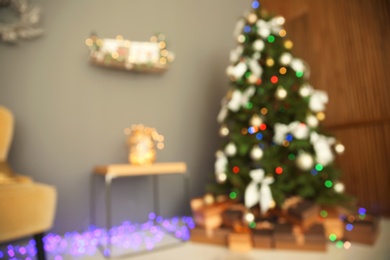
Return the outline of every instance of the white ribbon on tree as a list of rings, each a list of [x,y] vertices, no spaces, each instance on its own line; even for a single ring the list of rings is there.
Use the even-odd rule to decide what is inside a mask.
[[[223,151],[219,150],[216,154],[216,159],[214,167],[215,167],[215,173],[223,173],[227,170],[226,169],[228,162],[227,158],[224,153]]]
[[[332,151],[331,146],[336,142],[335,138],[322,135],[319,134],[315,132],[311,132],[310,140],[314,148],[316,156],[316,161],[321,164],[325,166],[331,163],[334,159],[334,155]]]
[[[225,97],[223,97],[221,101],[221,108],[217,116],[217,121],[218,123],[222,123],[226,118],[228,114],[227,102],[227,98]]]
[[[269,208],[272,202],[273,202],[273,198],[270,186],[274,181],[274,178],[271,176],[265,176],[265,173],[263,169],[256,169],[249,172],[250,177],[251,175],[252,180],[246,188],[245,193],[245,205],[248,209],[252,207],[258,203],[260,203],[260,208],[263,215]]]
[[[275,123],[274,127],[274,131],[275,133],[273,139],[274,142],[278,144],[282,144],[287,134],[290,133],[296,138],[299,139],[304,139],[308,137],[309,135],[309,129],[305,123],[302,123],[298,121],[294,121],[287,125],[279,123]]]
[[[237,112],[241,107],[242,106],[244,106],[249,102],[250,98],[254,95],[255,91],[255,87],[253,86],[251,86],[243,92],[237,89],[233,91],[231,99],[228,103],[227,106],[231,111]]]
[[[277,35],[282,28],[283,23],[284,25],[285,20],[284,18],[280,16],[277,16],[271,19],[272,20],[266,21],[261,19],[257,21],[256,25],[258,26],[258,30],[257,32],[261,37],[266,38],[271,34],[271,32]]]
[[[310,98],[309,105],[310,109],[314,112],[321,112],[325,110],[325,105],[328,101],[328,96],[326,92],[321,90],[312,90],[312,92]]]

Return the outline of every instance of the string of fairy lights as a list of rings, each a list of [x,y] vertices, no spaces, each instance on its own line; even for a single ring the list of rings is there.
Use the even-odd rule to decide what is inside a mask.
[[[140,248],[145,248],[151,250],[159,246],[165,235],[161,227],[172,233],[179,239],[187,242],[190,238],[190,230],[195,227],[195,223],[191,217],[174,217],[170,219],[166,219],[151,212],[146,223],[133,223],[129,221],[125,221],[120,226],[115,226],[109,230],[112,244],[118,248],[134,250],[140,250]],[[98,227],[91,227],[88,231],[82,232],[68,232],[63,235],[52,233],[47,234],[44,238],[45,249],[54,260],[63,260],[68,256],[77,257],[85,255],[93,255],[97,253],[99,244],[106,244],[108,236],[106,230]],[[4,248],[0,248],[0,259],[10,259],[33,260],[36,255],[35,241],[32,239],[25,244],[21,245],[9,244]],[[344,220],[344,232],[348,232],[352,231],[357,220],[364,220],[367,215],[367,210],[363,207],[359,208],[357,217],[352,215],[348,216],[340,215],[340,220]],[[339,249],[351,249],[352,243],[333,233],[327,238]],[[323,222],[328,217],[328,213],[325,209],[320,212],[320,217]],[[253,227],[253,220],[248,215],[246,220],[250,223],[250,227]],[[146,230],[148,235],[143,234]]]

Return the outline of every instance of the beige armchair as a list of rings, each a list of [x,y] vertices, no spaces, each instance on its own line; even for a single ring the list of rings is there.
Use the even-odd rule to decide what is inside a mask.
[[[37,252],[37,259],[44,260],[45,256],[44,246],[42,241],[44,233],[48,231],[52,226],[55,213],[57,196],[56,189],[51,186],[37,183],[27,176],[17,175],[13,172],[7,161],[8,154],[12,140],[14,127],[14,121],[12,113],[5,107],[0,106],[0,244],[3,243],[29,236],[33,236],[36,242]]]

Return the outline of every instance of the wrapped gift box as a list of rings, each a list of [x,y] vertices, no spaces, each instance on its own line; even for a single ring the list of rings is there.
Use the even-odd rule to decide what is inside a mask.
[[[229,199],[224,199],[218,200],[209,204],[207,204],[204,198],[196,198],[191,200],[191,207],[193,215],[194,221],[197,225],[206,229],[214,229],[220,227],[222,224],[222,213],[234,203],[234,201]]]
[[[273,236],[274,228],[274,224],[270,222],[266,221],[264,221],[256,223],[256,226],[252,231],[253,244],[254,248],[269,249],[274,247],[274,241]]]
[[[222,220],[223,226],[232,228],[236,225],[242,222],[243,220],[244,213],[246,209],[244,205],[240,204],[236,204],[231,206],[222,213]]]
[[[344,236],[345,240],[352,242],[354,242],[371,245],[375,244],[377,238],[379,233],[379,221],[380,221],[379,217],[370,215],[350,215],[347,217],[345,217],[344,222],[345,227]]]
[[[294,225],[294,226],[289,223],[277,223],[275,226],[274,238],[275,242],[275,248],[278,249],[299,250],[320,251],[326,251],[327,247],[327,240],[324,233],[324,229],[323,225],[319,224],[314,224],[308,229],[304,230],[302,227]]]
[[[344,236],[344,232],[345,226],[343,222],[343,217],[346,212],[343,208],[335,206],[336,207],[322,207],[321,211],[322,209],[326,214],[322,216],[319,215],[319,220],[323,225],[325,229],[325,235],[328,239],[333,233],[338,239],[342,239]]]
[[[311,226],[318,221],[318,218],[321,208],[319,205],[312,201],[306,200],[296,200],[295,202],[289,205],[282,210],[282,216],[289,222],[295,225],[299,225],[305,229],[307,229]]]
[[[242,232],[238,233],[239,232],[233,232],[229,234],[228,239],[228,246],[231,251],[242,252],[246,252],[250,251],[253,247],[252,242],[252,236],[250,232],[250,231],[246,232]]]
[[[226,246],[228,245],[228,236],[231,232],[231,229],[227,228],[219,228],[211,230],[207,230],[203,228],[199,227],[194,228],[190,230],[191,238],[190,236],[190,241],[198,243],[202,243],[215,245]]]

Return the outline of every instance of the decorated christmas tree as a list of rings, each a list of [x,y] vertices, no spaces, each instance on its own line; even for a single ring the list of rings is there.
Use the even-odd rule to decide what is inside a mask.
[[[248,208],[260,203],[262,213],[275,206],[282,206],[286,199],[295,196],[314,201],[319,204],[336,204],[344,201],[348,197],[344,192],[344,184],[339,181],[340,173],[335,164],[335,156],[344,152],[344,146],[335,138],[325,132],[321,124],[325,117],[325,104],[329,101],[326,92],[313,88],[309,82],[309,65],[292,53],[293,44],[284,28],[285,19],[280,16],[273,16],[261,7],[258,1],[254,0],[250,11],[238,20],[233,34],[238,44],[230,53],[231,64],[226,68],[231,87],[222,101],[222,106],[217,119],[220,125],[220,134],[224,139],[223,146],[216,152],[215,173],[217,184],[214,188],[213,192],[228,194],[233,199],[242,199]]]

